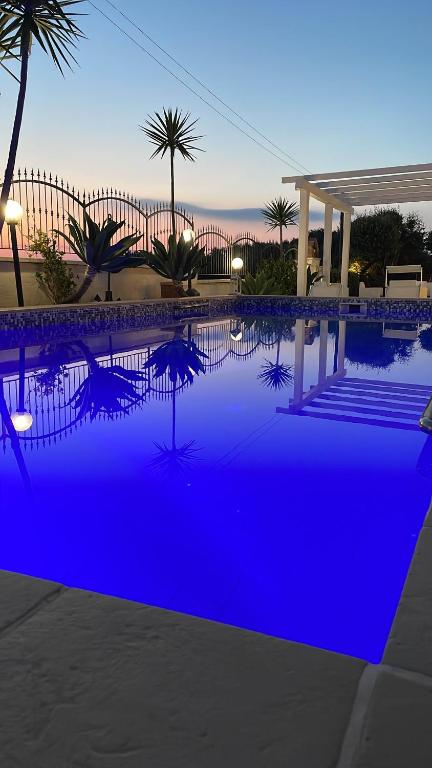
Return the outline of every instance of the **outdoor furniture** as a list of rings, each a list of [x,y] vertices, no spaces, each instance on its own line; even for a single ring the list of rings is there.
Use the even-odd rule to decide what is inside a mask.
[[[394,280],[389,282],[386,288],[386,298],[412,298],[416,299],[428,297],[427,283],[415,280]]]
[[[381,298],[383,294],[383,289],[379,287],[366,287],[365,282],[360,282],[359,287],[359,297],[366,298]]]
[[[309,294],[312,297],[340,297],[342,288],[341,283],[333,283],[329,284],[324,280],[319,281],[321,282],[317,282],[312,285]]]
[[[423,281],[423,271],[421,265],[406,265],[402,266],[390,266],[386,268],[385,289],[385,294],[386,298],[414,298],[416,299],[428,297],[428,290],[427,283]],[[391,280],[390,277],[394,275],[409,275],[410,273],[412,277],[408,279],[401,279]]]

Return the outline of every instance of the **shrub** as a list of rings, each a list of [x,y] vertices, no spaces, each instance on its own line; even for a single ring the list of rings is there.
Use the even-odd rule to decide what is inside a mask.
[[[297,264],[292,260],[287,260],[285,256],[266,260],[261,264],[259,272],[263,279],[270,281],[274,285],[275,289],[271,292],[280,295],[296,295],[297,291]]]
[[[41,289],[49,298],[53,304],[58,304],[65,303],[71,296],[75,289],[75,279],[72,270],[63,260],[64,253],[57,250],[57,244],[55,239],[51,239],[47,234],[40,230],[38,230],[35,236],[31,238],[29,249],[31,253],[39,254],[42,258],[41,269],[36,274],[36,279]]]

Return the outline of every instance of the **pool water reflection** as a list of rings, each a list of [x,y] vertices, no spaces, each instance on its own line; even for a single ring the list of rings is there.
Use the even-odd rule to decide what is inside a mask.
[[[0,352],[0,404],[3,450],[0,485],[0,568],[59,581],[68,585],[123,597],[376,661],[381,657],[419,532],[430,503],[432,484],[432,443],[418,428],[418,421],[431,394],[432,328],[403,324],[295,320],[287,317],[218,320],[16,350]],[[31,425],[17,431],[15,413],[31,415]]]

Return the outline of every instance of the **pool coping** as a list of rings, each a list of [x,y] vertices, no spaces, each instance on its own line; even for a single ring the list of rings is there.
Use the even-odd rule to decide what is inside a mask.
[[[34,760],[46,768],[56,768],[74,755],[84,740],[89,750],[82,765],[109,768],[140,768],[145,764],[167,768],[194,765],[198,768],[216,768],[223,762],[227,768],[239,768],[246,753],[248,768],[280,767],[290,764],[304,768],[429,768],[432,745],[430,718],[432,711],[432,507],[422,527],[381,664],[376,665],[318,649],[115,598],[109,598],[24,576],[0,571],[0,663],[4,682],[0,690],[0,755],[5,768],[27,767]],[[149,755],[149,742],[139,742],[143,721],[122,721],[122,710],[130,696],[132,700],[150,697],[151,711],[146,714],[159,736]],[[75,652],[87,678],[95,679],[91,709],[87,713],[90,724],[97,720],[98,746],[92,746],[95,736],[90,726],[75,723],[77,709],[89,706],[82,691],[85,686],[75,667]],[[239,313],[265,313],[276,305],[265,297],[231,297],[227,303]],[[125,643],[117,624],[107,640],[97,627],[100,614],[108,621],[120,611],[128,633]],[[172,726],[172,711],[185,710],[184,731],[196,717],[202,730],[192,728],[179,749],[178,726]],[[225,651],[233,666],[209,667],[207,689],[202,679],[207,659],[223,660]],[[227,739],[228,721],[216,729],[224,711],[240,723],[237,734]],[[194,648],[193,661],[170,642],[173,634],[181,633],[180,645]],[[107,693],[100,682],[100,663],[111,687],[110,709],[102,704]],[[51,695],[48,722],[36,727],[36,710],[46,708]],[[203,689],[200,715],[192,708],[192,701]],[[163,665],[153,669],[153,658],[162,646]],[[313,299],[294,300],[308,314]],[[117,680],[116,670],[121,669],[124,656],[128,676]],[[171,301],[176,313],[190,298]],[[29,669],[21,687],[18,680],[20,668]],[[164,664],[175,679],[172,689],[165,675]],[[221,316],[227,314],[227,304],[222,300],[218,305]],[[278,314],[287,306],[286,297],[278,300]],[[103,662],[95,661],[94,648],[101,649]],[[76,691],[65,705],[64,689]],[[262,688],[267,673],[271,682],[263,695]],[[146,648],[130,659],[131,648]],[[18,709],[11,721],[7,717],[12,706]],[[321,300],[311,308],[324,313]],[[163,701],[163,691],[169,688],[170,696]],[[215,729],[210,743],[205,735]],[[161,302],[144,302],[147,307]]]
[[[47,739],[37,734],[30,738],[25,714],[29,706],[41,705],[49,686],[54,712],[61,703],[64,687],[78,685],[77,706],[81,706],[74,646],[79,645],[79,664],[86,666],[85,675],[92,679],[92,694],[99,703],[92,705],[92,718],[98,720],[107,761],[96,765],[140,768],[145,764],[161,766],[193,765],[215,768],[219,765],[202,752],[202,735],[192,732],[187,736],[183,761],[179,760],[176,730],[170,727],[168,712],[176,695],[187,712],[194,702],[178,685],[176,676],[188,680],[187,688],[201,690],[201,665],[214,655],[223,668],[214,670],[211,663],[207,672],[211,680],[202,703],[204,715],[190,714],[211,730],[223,712],[231,710],[230,696],[237,696],[235,717],[241,721],[241,731],[226,744],[228,723],[212,738],[211,753],[223,754],[226,768],[241,766],[242,755],[249,751],[248,768],[292,765],[302,768],[428,768],[432,746],[430,719],[432,706],[432,630],[432,515],[430,511],[420,534],[382,662],[376,665],[335,653],[116,598],[110,598],[29,577],[0,571],[0,662],[5,682],[8,668],[12,668],[18,711],[5,739],[1,721],[8,722],[7,711],[11,706],[6,682],[0,689],[0,744],[12,758],[1,765],[28,768],[28,757],[40,759],[45,768],[64,764],[63,739],[83,739],[82,731],[77,734],[73,718],[55,727]],[[111,745],[116,733],[132,744],[144,722],[121,724],[122,693],[114,694],[108,714],[103,705],[100,679],[94,653],[104,656],[103,676],[113,685],[121,685],[125,696],[153,696],[151,726],[160,729],[160,740],[152,746],[154,762],[146,763],[148,743],[123,754]],[[108,622],[121,611],[121,625],[128,626],[128,641],[123,648],[114,619],[108,641],[96,629],[101,614]],[[148,686],[148,663],[163,645],[162,661],[175,676],[174,690],[162,669],[154,673],[153,683]],[[19,650],[30,648],[32,675],[21,688],[13,664],[23,665]],[[113,669],[121,669],[123,655],[127,661],[130,647],[147,649],[133,658],[126,679],[117,680]],[[193,646],[193,663],[171,641],[174,634],[181,633],[181,647]],[[269,689],[255,688],[257,668],[270,680]],[[36,750],[20,762],[22,740]],[[292,752],[299,739],[308,741],[309,747]],[[159,701],[160,694],[169,687],[169,702]],[[116,651],[113,659],[105,648],[112,643]],[[225,650],[230,663],[225,671]],[[250,679],[251,688],[242,692]],[[64,639],[72,634],[71,645]],[[273,742],[275,727],[279,735]],[[95,762],[82,763],[92,768]],[[325,706],[332,714],[324,715]]]
[[[337,299],[312,297],[227,295],[210,297],[187,297],[176,299],[151,299],[142,301],[102,302],[87,304],[49,306],[26,308],[0,309],[0,349],[59,340],[65,341],[79,334],[84,336],[141,329],[163,324],[187,322],[193,319],[209,319],[222,316],[267,315],[283,315],[288,313],[292,316],[310,318],[348,319],[355,321],[375,320],[419,323],[432,321],[432,299],[366,299],[355,297]],[[365,315],[356,311],[357,307],[366,309]]]

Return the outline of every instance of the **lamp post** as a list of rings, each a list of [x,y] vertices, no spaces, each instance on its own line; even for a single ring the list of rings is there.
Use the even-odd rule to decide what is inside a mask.
[[[31,427],[33,422],[33,417],[25,408],[25,348],[20,348],[19,353],[19,379],[18,402],[18,407],[17,411],[11,414],[10,418],[14,428],[17,433],[28,431]]]
[[[9,199],[6,204],[5,213],[5,223],[9,226],[12,248],[16,286],[18,306],[23,308],[24,304],[19,256],[16,232],[16,226],[21,222],[23,214],[22,206],[16,201]]]
[[[236,275],[237,279],[237,293],[241,294],[241,281],[240,272],[244,264],[243,259],[239,257],[236,257],[232,259],[231,265]]]
[[[195,239],[195,233],[193,229],[189,228],[190,229],[185,229],[182,234],[182,238],[185,244],[190,244],[191,248],[192,247]],[[192,280],[190,277],[188,280],[188,292],[190,295],[192,288]]]

